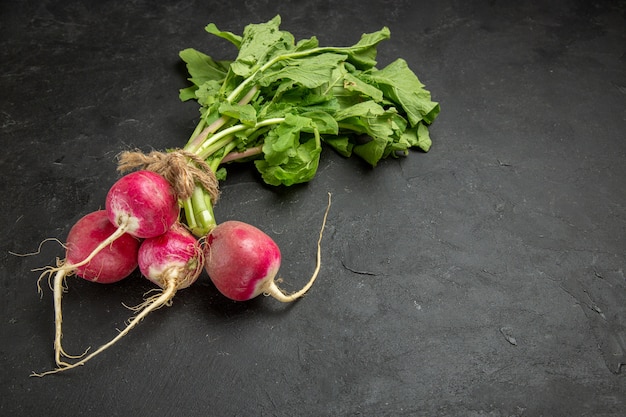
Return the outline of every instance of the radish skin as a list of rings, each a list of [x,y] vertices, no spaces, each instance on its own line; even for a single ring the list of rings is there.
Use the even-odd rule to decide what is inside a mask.
[[[209,276],[216,287],[222,294],[231,299],[237,301],[249,300],[266,291],[268,284],[272,283],[279,269],[281,261],[281,255],[279,247],[269,236],[259,229],[249,224],[238,221],[227,221],[217,225],[206,237],[206,261],[205,268]]]
[[[66,264],[53,268],[53,272],[65,270],[68,274],[72,270],[87,264],[102,250],[127,233],[138,238],[145,238],[158,236],[168,230],[177,220],[180,210],[175,193],[168,181],[158,174],[150,171],[137,171],[121,177],[110,189],[105,200],[106,212],[110,221],[118,228],[90,252],[81,260],[76,259],[72,264]]]
[[[169,182],[160,175],[151,171],[141,170],[133,172],[122,177],[110,188],[105,201],[106,208],[111,222],[130,234],[139,238],[149,238],[158,236],[166,232],[177,221],[180,210],[175,192]]]
[[[269,236],[259,229],[249,224],[238,221],[226,221],[215,227],[206,237],[205,254],[205,270],[216,287],[224,296],[236,301],[244,301],[249,300],[263,293],[285,303],[291,302],[301,297],[310,289],[318,275],[321,265],[321,242],[326,221],[331,203],[331,194],[328,193],[328,205],[325,212],[317,244],[316,267],[313,274],[305,286],[297,292],[290,294],[285,294],[276,284],[274,279],[279,269],[281,260],[281,254],[277,245]]]
[[[147,279],[159,286],[161,290],[136,307],[131,308],[138,312],[117,336],[88,355],[74,363],[60,363],[57,369],[41,373],[35,376],[43,376],[68,370],[83,365],[119,341],[135,327],[151,312],[157,309],[170,304],[177,290],[189,287],[197,280],[204,266],[204,254],[199,242],[186,228],[179,223],[175,223],[171,228],[163,234],[152,238],[145,239],[140,245],[137,258],[140,270]]]
[[[92,251],[117,230],[115,226],[109,222],[108,215],[105,210],[98,210],[83,217],[71,228],[66,241],[66,265],[74,265],[76,275],[89,281],[107,284],[116,282],[126,277],[135,270],[138,265],[138,250],[140,243],[138,239],[127,233],[120,236],[113,244],[109,244],[85,265],[82,260],[88,257]]]
[[[41,275],[39,279],[54,274],[54,280],[52,285],[54,302],[55,318],[55,338],[54,342],[55,356],[55,361],[58,366],[67,366],[68,364],[61,357],[72,358],[76,357],[66,353],[62,346],[62,296],[65,289],[65,278],[70,275],[76,275],[87,280],[106,284],[116,282],[129,276],[138,266],[138,258],[139,240],[128,234],[123,234],[113,242],[101,248],[96,255],[92,256],[89,262],[77,261],[85,258],[85,254],[89,254],[96,248],[102,246],[102,242],[115,233],[117,228],[109,222],[106,210],[100,210],[88,214],[79,219],[71,229],[67,237],[65,261],[60,262],[60,267],[54,268],[47,268]]]
[[[142,275],[163,289],[174,284],[177,289],[187,288],[197,280],[204,264],[204,254],[197,239],[180,223],[176,223],[171,229],[164,234],[151,239],[144,240],[140,247],[138,254],[138,263]]]

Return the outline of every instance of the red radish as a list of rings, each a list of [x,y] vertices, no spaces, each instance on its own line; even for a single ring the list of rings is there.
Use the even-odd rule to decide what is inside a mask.
[[[126,233],[109,245],[89,262],[75,268],[74,274],[92,282],[109,283],[116,282],[128,276],[139,265],[137,256],[140,240]],[[103,241],[113,234],[117,229],[109,220],[106,210],[99,210],[86,215],[82,218],[71,228],[66,241],[66,264],[71,265],[79,264],[85,258]]]
[[[106,209],[109,214],[109,220],[120,228],[133,235],[140,238],[149,238],[158,236],[166,232],[178,218],[180,209],[175,192],[169,182],[162,176],[152,171],[142,170],[133,172],[122,177],[111,187],[106,198]]]
[[[259,229],[249,224],[238,221],[226,221],[215,227],[208,235],[206,239],[206,258],[205,269],[218,290],[227,297],[236,301],[243,301],[251,299],[264,292],[269,292],[281,264],[281,254],[278,246],[269,236]]]
[[[176,223],[166,233],[151,239],[147,239],[141,244],[138,255],[138,261],[140,270],[145,277],[163,289],[173,286],[177,289],[187,288],[196,281],[202,269],[204,262],[203,252],[198,241],[182,224]]]
[[[139,247],[138,254],[138,262],[140,270],[145,277],[162,289],[133,309],[139,311],[121,332],[114,338],[74,364],[60,363],[59,368],[37,375],[41,376],[66,370],[82,365],[117,342],[123,337],[152,311],[170,303],[178,289],[186,288],[196,281],[203,268],[204,262],[204,254],[199,242],[186,228],[179,223],[175,223],[171,228],[161,235],[144,240]]]
[[[117,228],[112,234],[89,252],[81,251],[87,256],[80,260],[60,266],[54,270],[73,270],[88,263],[104,248],[126,233],[139,238],[146,238],[158,236],[168,230],[177,219],[180,211],[176,195],[170,183],[161,176],[151,171],[142,170],[128,174],[119,179],[110,189],[106,198],[106,210],[109,219]]]
[[[236,301],[243,301],[252,299],[262,293],[269,295],[282,302],[291,302],[304,295],[312,285],[318,275],[321,264],[321,242],[323,231],[330,206],[330,193],[328,207],[325,213],[317,245],[317,263],[315,271],[307,284],[297,292],[287,295],[276,285],[274,279],[279,269],[281,260],[281,254],[277,245],[269,236],[259,229],[249,224],[238,221],[226,221],[216,226],[206,237],[205,256],[205,269],[217,289],[225,296]]]
[[[47,268],[43,275],[56,273],[54,281],[55,317],[56,328],[55,345],[55,359],[58,366],[66,368],[71,365],[61,360],[61,355],[69,357],[63,350],[61,344],[62,331],[61,296],[65,277],[88,265],[93,265],[85,269],[85,278],[93,280],[98,279],[112,281],[125,276],[108,275],[97,268],[107,268],[111,256],[96,264],[90,264],[104,251],[110,251],[110,247],[117,247],[116,242],[124,236],[130,235],[135,238],[151,238],[165,233],[177,220],[180,210],[176,194],[169,182],[162,176],[152,171],[140,170],[123,176],[110,188],[105,201],[106,211],[103,211],[106,219],[112,226],[111,233],[103,239],[95,240],[102,234],[96,233],[90,238],[92,242],[96,240],[95,244],[86,246],[84,241],[78,240],[70,245],[70,257],[56,267]],[[137,249],[127,254],[134,258],[135,268],[137,264]]]
[[[68,366],[66,362],[62,361],[61,356],[72,358],[63,349],[61,344],[62,334],[62,295],[65,288],[64,283],[67,276],[74,274],[92,282],[109,283],[117,282],[131,274],[138,264],[138,251],[140,243],[138,239],[128,234],[122,234],[115,241],[104,246],[86,263],[82,261],[112,235],[117,231],[116,227],[109,222],[106,210],[99,210],[86,215],[77,221],[68,234],[66,245],[66,257],[64,261],[59,261],[59,266],[47,268],[40,277],[40,281],[46,275],[50,276],[56,272],[53,285],[55,316],[55,360],[58,366]]]

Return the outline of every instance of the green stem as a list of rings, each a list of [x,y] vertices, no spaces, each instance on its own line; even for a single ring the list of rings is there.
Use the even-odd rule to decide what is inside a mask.
[[[239,124],[230,127],[221,131],[216,133],[208,139],[204,141],[200,147],[194,152],[205,160],[214,152],[220,147],[211,151],[212,144],[213,145],[219,142],[225,138],[234,137],[235,133],[251,128],[247,125]],[[227,144],[230,140],[226,142]]]
[[[185,218],[187,225],[193,234],[200,237],[209,233],[217,224],[213,211],[213,205],[211,199],[206,190],[199,186],[196,186],[191,197],[187,199],[183,202],[183,208],[185,212]]]
[[[220,140],[214,142],[209,146],[203,149],[202,153],[198,154],[201,158],[205,160],[222,148],[231,143],[235,140],[236,136],[231,134],[231,135],[221,137]]]
[[[255,147],[249,148],[242,152],[231,152],[226,155],[221,161],[221,163],[226,163],[258,155],[262,153],[262,149],[263,145],[259,145]]]
[[[215,173],[223,161],[230,161],[262,153],[262,146],[256,147],[247,152],[237,153],[230,157],[226,158],[236,147],[237,134],[245,131],[248,137],[269,126],[281,123],[286,119],[282,117],[266,119],[253,125],[237,124],[224,128],[232,118],[222,115],[207,126],[206,117],[202,118],[184,149],[199,156],[204,160],[208,160],[210,167]],[[211,199],[206,190],[196,186],[193,195],[182,203],[188,225],[194,234],[198,236],[204,236],[216,226]],[[281,61],[330,51],[336,51],[342,48],[316,48],[309,50],[296,52],[277,56],[258,68],[254,73],[241,82],[226,98],[226,102],[231,103],[241,97],[238,103],[242,105],[248,104],[254,98],[258,91],[258,86],[252,85],[257,79],[257,75],[262,73],[272,66]],[[219,150],[223,150],[221,157],[209,158],[216,154]],[[318,131],[316,133],[316,141],[320,140]]]
[[[194,152],[203,159],[206,160],[216,152],[223,149],[222,157],[217,157],[210,160],[209,165],[212,170],[216,172],[224,157],[236,148],[236,133],[247,131],[245,135],[250,137],[261,130],[269,126],[281,123],[286,119],[281,117],[267,119],[257,123],[253,126],[242,124],[235,125],[220,131],[204,141]],[[196,186],[191,197],[182,202],[186,222],[193,234],[200,237],[204,236],[212,230],[217,224],[214,216],[213,207],[213,203],[208,192],[199,186]]]
[[[281,123],[286,119],[282,117],[278,117],[276,118],[270,118],[257,123],[253,126],[242,124],[232,126],[217,133],[203,143],[202,145],[195,153],[205,160],[234,139],[236,133],[248,130],[246,136],[250,136],[256,131],[264,127]]]
[[[224,161],[224,157],[229,155],[237,146],[237,141],[234,140],[223,146],[223,152],[221,157],[213,157],[210,161],[209,165],[213,171],[217,172],[220,166]]]
[[[206,122],[206,117],[201,118],[190,139],[184,149],[187,151],[196,153],[201,148],[208,136],[215,133],[227,123],[231,118],[228,116],[222,115],[205,128]],[[240,105],[246,105],[252,100],[258,91],[258,86],[253,86],[243,98],[237,103]]]
[[[206,123],[206,119],[202,118],[197,125],[193,133],[192,132],[191,139],[192,139],[196,138],[202,131],[203,130]]]

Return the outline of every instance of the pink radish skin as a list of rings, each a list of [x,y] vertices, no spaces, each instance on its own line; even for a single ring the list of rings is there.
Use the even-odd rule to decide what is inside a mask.
[[[217,289],[225,296],[236,301],[242,301],[249,300],[264,292],[268,291],[279,269],[281,261],[281,254],[278,246],[270,237],[258,228],[239,221],[226,221],[215,227],[208,235],[206,239],[205,256],[205,269]]]
[[[88,355],[80,358],[77,362],[71,364],[58,362],[59,368],[36,375],[41,376],[68,370],[84,364],[116,343],[136,326],[151,312],[166,305],[170,305],[173,298],[178,289],[186,288],[196,281],[203,269],[204,263],[204,253],[197,240],[181,223],[176,223],[163,234],[152,238],[145,239],[140,245],[137,258],[140,270],[146,278],[161,287],[161,291],[158,291],[136,307],[131,308],[137,313],[129,322],[126,327],[111,340]]]
[[[142,275],[163,289],[171,285],[175,285],[177,289],[187,288],[197,280],[204,264],[203,252],[196,238],[180,223],[176,223],[172,228],[162,235],[149,239],[144,240],[139,249],[138,258],[139,267]]]
[[[87,280],[106,284],[117,282],[131,274],[138,265],[138,252],[140,241],[136,238],[128,234],[124,234],[97,254],[90,262],[75,269],[75,274]],[[68,235],[66,243],[66,264],[77,264],[84,259],[103,241],[113,234],[117,229],[109,220],[106,210],[99,210],[86,215],[73,226]]]
[[[150,171],[138,171],[126,175],[113,184],[107,195],[106,202],[106,211],[108,218],[115,228],[114,232],[101,242],[89,252],[82,248],[74,249],[85,257],[81,259],[77,256],[72,256],[72,261],[51,269],[50,272],[63,271],[68,274],[89,263],[101,251],[126,234],[139,238],[155,237],[165,232],[176,222],[179,212],[179,208],[175,193],[168,181],[158,174]]]
[[[121,228],[125,228],[127,233],[140,238],[156,237],[166,232],[178,218],[180,209],[178,205],[176,194],[168,181],[160,175],[152,171],[140,170],[126,175],[119,179],[110,189],[107,195],[105,204],[111,223]]]
[[[205,255],[205,269],[217,289],[225,296],[236,301],[244,301],[249,300],[263,293],[285,303],[293,301],[303,296],[313,284],[321,268],[321,241],[331,203],[331,196],[329,192],[328,201],[317,243],[316,267],[307,284],[295,293],[285,294],[276,284],[274,279],[279,269],[281,261],[281,254],[278,246],[269,236],[259,229],[249,224],[238,221],[227,221],[218,225],[206,236]]]

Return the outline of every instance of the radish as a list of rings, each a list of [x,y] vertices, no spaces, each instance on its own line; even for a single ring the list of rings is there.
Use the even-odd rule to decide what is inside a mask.
[[[68,235],[68,255],[64,262],[59,262],[57,266],[46,268],[40,279],[46,275],[50,276],[56,272],[53,288],[55,304],[55,359],[58,367],[66,367],[71,365],[61,360],[61,356],[72,357],[66,354],[61,346],[62,330],[61,301],[65,276],[75,273],[92,281],[111,282],[124,278],[137,267],[138,245],[126,254],[121,251],[110,254],[112,247],[118,248],[116,242],[124,236],[130,236],[123,240],[155,237],[167,232],[177,220],[180,210],[177,196],[169,182],[159,174],[151,171],[142,170],[133,172],[122,177],[109,189],[105,202],[106,211],[99,211],[97,225],[105,231],[91,233],[89,222],[95,220],[90,217],[77,223],[75,232]],[[125,255],[133,258],[133,267],[123,275],[115,271],[117,263],[116,257],[123,258]],[[104,257],[99,256],[104,252]],[[107,271],[112,266],[113,270]]]
[[[110,189],[106,197],[106,209],[109,215],[109,220],[121,230],[140,238],[149,238],[158,236],[166,232],[178,218],[179,208],[176,195],[170,183],[160,175],[152,171],[140,170],[126,175],[119,179]]]
[[[49,267],[41,274],[39,281],[46,275],[51,276],[55,273],[53,286],[55,317],[55,360],[58,366],[68,366],[66,362],[62,361],[61,357],[72,358],[63,349],[61,344],[62,334],[62,297],[66,277],[73,274],[93,282],[106,283],[114,283],[130,275],[138,264],[138,252],[140,241],[136,238],[126,233],[121,234],[116,240],[103,246],[103,242],[119,230],[109,220],[106,210],[99,210],[86,215],[77,221],[68,234],[66,245],[66,256],[64,261],[58,261],[58,267]],[[95,255],[91,256],[95,249],[99,249]],[[91,257],[89,261],[84,261],[87,257]]]
[[[114,232],[89,252],[81,250],[84,258],[74,260],[52,269],[52,271],[63,270],[69,272],[88,263],[102,250],[121,236],[127,233],[138,238],[146,238],[158,236],[168,230],[177,219],[180,211],[176,194],[168,181],[157,173],[143,170],[128,174],[119,179],[110,189],[106,197],[105,205],[108,218],[113,225],[118,226]]]
[[[226,221],[215,227],[208,235],[206,239],[206,260],[205,269],[217,289],[225,296],[236,301],[243,301],[251,299],[262,293],[272,291],[283,294],[275,285],[274,278],[279,270],[281,259],[281,253],[278,246],[269,236],[259,229],[249,224],[238,221]]]
[[[130,275],[138,265],[138,251],[140,240],[127,233],[123,234],[113,243],[109,244],[86,264],[82,262],[94,249],[118,229],[108,220],[108,213],[104,210],[99,210],[83,216],[71,229],[66,240],[66,265],[75,265],[75,275],[90,281],[108,284],[116,282]]]
[[[145,277],[163,289],[173,288],[178,289],[187,288],[196,281],[202,269],[204,262],[204,255],[199,243],[193,235],[180,223],[176,223],[166,233],[151,239],[147,239],[141,244],[138,255],[138,261],[140,270]]]
[[[204,254],[199,242],[181,223],[175,223],[171,228],[161,235],[144,240],[139,247],[137,259],[140,270],[147,279],[159,286],[161,290],[136,307],[131,308],[138,312],[121,332],[114,338],[74,364],[60,363],[57,369],[36,375],[41,376],[67,370],[82,365],[117,342],[123,337],[152,311],[166,305],[170,305],[173,298],[178,289],[187,288],[197,280],[203,268],[204,262]]]
[[[56,273],[54,281],[56,322],[55,352],[58,369],[40,375],[62,371],[81,365],[119,340],[153,310],[169,304],[178,289],[191,285],[198,277],[203,265],[218,290],[233,300],[248,300],[264,293],[284,302],[291,302],[303,296],[313,284],[321,268],[321,240],[330,206],[330,196],[317,243],[317,260],[313,275],[302,289],[292,294],[283,293],[274,279],[280,267],[281,253],[275,242],[259,229],[241,222],[231,221],[218,225],[213,210],[219,196],[219,182],[226,174],[226,164],[236,161],[252,161],[266,184],[287,186],[311,181],[317,172],[323,145],[328,145],[344,156],[357,155],[374,167],[384,157],[406,155],[411,147],[428,151],[431,145],[428,128],[440,111],[439,104],[430,100],[430,94],[401,58],[380,70],[375,67],[378,44],[389,37],[389,29],[385,27],[374,33],[364,34],[355,45],[344,47],[321,47],[315,38],[296,42],[293,35],[280,29],[280,15],[265,23],[247,25],[242,36],[220,30],[212,23],[206,26],[208,33],[231,40],[240,51],[233,61],[219,61],[190,48],[183,50],[180,55],[187,65],[193,85],[180,91],[181,100],[197,99],[201,107],[199,122],[184,148],[146,154],[139,152],[122,152],[118,166],[119,171],[140,170],[124,176],[111,188],[106,199],[106,216],[112,228],[106,236],[91,237],[97,244],[69,249],[66,260],[46,270],[43,275]],[[145,276],[159,286],[160,290],[134,309],[138,313],[115,338],[88,356],[82,355],[76,363],[70,364],[59,360],[64,353],[61,344],[61,297],[65,276],[75,273],[97,282],[112,282],[126,273],[100,259],[110,256],[128,235],[144,241],[138,250],[129,250]],[[181,226],[175,225],[181,211],[188,230],[201,240],[202,245]],[[251,60],[251,48],[256,58]]]
[[[331,195],[328,194],[328,206],[325,213],[317,244],[317,262],[315,270],[308,282],[301,290],[291,294],[285,294],[276,284],[274,279],[279,269],[281,260],[281,253],[278,246],[269,236],[259,229],[249,224],[238,221],[226,221],[216,226],[206,237],[205,256],[205,269],[217,289],[225,296],[236,301],[242,301],[249,300],[263,293],[283,302],[291,302],[303,296],[313,284],[319,272],[321,264],[321,241],[331,201]]]

